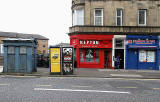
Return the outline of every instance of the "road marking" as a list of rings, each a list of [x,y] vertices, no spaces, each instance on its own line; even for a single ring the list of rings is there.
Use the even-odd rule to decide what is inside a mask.
[[[129,88],[134,89],[138,87],[116,87],[119,88]]]
[[[150,81],[160,80],[160,79],[124,79],[127,80],[143,80],[145,81],[150,80],[148,81],[152,80]]]
[[[0,86],[9,86],[11,84],[0,84]]]
[[[74,87],[84,87],[82,88],[89,87],[93,87],[91,86],[71,86]]]
[[[141,75],[137,75],[127,74],[110,74],[111,76],[115,76],[128,77],[143,77]]]
[[[160,90],[160,88],[152,88],[155,90]]]
[[[34,88],[34,90],[39,91],[62,91],[75,92],[89,92],[102,93],[113,93],[126,94],[130,94],[130,92],[126,92],[116,91],[109,91],[95,90],[81,90],[67,89],[54,89],[40,88]]]
[[[2,76],[4,77],[17,78],[36,78],[38,76],[24,76],[12,75],[4,75],[6,76]]]
[[[96,78],[90,77],[61,77],[63,78],[57,77],[47,77],[45,78],[52,79],[85,79],[85,80],[89,79],[93,80],[97,79],[102,80],[154,80],[152,81],[156,80],[160,80],[160,79],[156,78],[133,78],[135,77],[131,78],[126,78],[128,77],[120,78],[107,78],[109,77],[103,78],[98,78],[94,77]],[[42,78],[42,77],[41,76],[41,78]]]
[[[36,85],[39,86],[45,86],[48,87],[53,85]]]

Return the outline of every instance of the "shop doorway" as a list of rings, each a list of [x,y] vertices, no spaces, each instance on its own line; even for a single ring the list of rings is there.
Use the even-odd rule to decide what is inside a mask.
[[[113,68],[112,67],[112,50],[111,50],[107,49],[109,50],[104,50],[104,68],[109,69]]]
[[[120,58],[120,69],[124,69],[124,49],[115,49],[115,59],[118,55]],[[116,64],[115,62],[115,66],[116,68]]]

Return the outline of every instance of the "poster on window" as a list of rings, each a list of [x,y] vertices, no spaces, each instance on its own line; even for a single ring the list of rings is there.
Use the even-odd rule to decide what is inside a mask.
[[[142,62],[147,62],[146,56],[147,58],[146,53],[146,51],[142,50],[139,52],[139,61]]]
[[[72,57],[73,49],[71,48],[63,48],[63,59],[64,63],[66,61],[72,61]]]
[[[153,51],[148,51],[147,54],[147,62],[155,62],[155,52]]]

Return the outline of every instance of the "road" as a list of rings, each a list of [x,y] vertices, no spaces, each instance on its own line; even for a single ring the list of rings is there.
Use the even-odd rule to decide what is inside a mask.
[[[160,79],[120,79],[116,78],[112,79],[106,78],[90,78],[80,77],[82,78],[76,77],[38,77],[16,76],[0,76],[0,102],[160,102]]]

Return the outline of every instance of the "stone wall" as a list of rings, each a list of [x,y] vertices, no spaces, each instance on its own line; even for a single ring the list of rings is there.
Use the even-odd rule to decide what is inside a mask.
[[[121,8],[119,9],[123,9],[123,26],[138,26],[138,9],[146,9],[147,11],[147,26],[160,26],[160,0],[86,0],[85,1],[84,6],[78,4],[82,4],[81,1],[81,0],[72,0],[74,1],[74,5],[71,6],[74,7],[71,9],[75,9],[79,7],[82,8],[83,6],[85,10],[84,24],[87,25],[94,25],[94,9],[97,8],[102,8],[104,11],[104,26],[116,26],[116,9]],[[75,6],[76,3],[77,5]],[[83,2],[84,0],[82,0]]]

